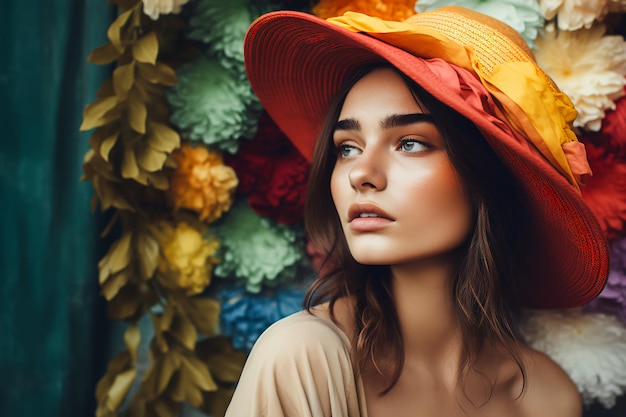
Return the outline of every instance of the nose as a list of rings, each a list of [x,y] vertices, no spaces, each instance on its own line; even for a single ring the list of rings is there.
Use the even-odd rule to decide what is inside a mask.
[[[380,152],[376,152],[374,148],[370,150],[366,149],[359,156],[349,171],[349,178],[351,186],[355,191],[377,190],[379,191],[385,189],[387,185],[387,179],[384,159]]]

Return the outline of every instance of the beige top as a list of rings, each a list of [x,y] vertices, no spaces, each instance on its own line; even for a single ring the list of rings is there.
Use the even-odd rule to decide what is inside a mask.
[[[346,334],[331,321],[324,313],[316,312],[316,317],[305,311],[300,311],[275,323],[262,334],[252,349],[226,414],[227,417],[367,417],[363,384],[360,378],[356,377],[350,353],[350,342]]]

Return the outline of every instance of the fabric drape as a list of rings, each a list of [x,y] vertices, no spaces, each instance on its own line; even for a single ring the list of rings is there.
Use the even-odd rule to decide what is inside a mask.
[[[3,3],[3,22],[0,26],[0,112],[1,116],[0,141],[0,301],[0,415],[24,417],[93,415],[95,407],[94,388],[106,365],[106,310],[97,286],[97,261],[101,251],[99,215],[90,211],[91,183],[78,181],[82,174],[82,158],[88,147],[88,134],[78,133],[84,106],[95,98],[95,92],[110,70],[85,62],[89,52],[106,41],[106,29],[114,17],[115,7],[103,0],[33,0]]]

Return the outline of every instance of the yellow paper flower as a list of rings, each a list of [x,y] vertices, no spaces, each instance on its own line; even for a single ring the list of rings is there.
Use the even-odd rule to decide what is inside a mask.
[[[175,209],[185,208],[198,212],[200,220],[204,220],[210,223],[216,220],[226,211],[230,210],[234,191],[238,183],[235,171],[231,168],[224,165],[221,155],[214,151],[210,151],[201,146],[193,147],[189,144],[185,144],[173,155],[178,165],[171,179],[171,185],[167,194]]]
[[[416,1],[406,0],[389,0],[385,1],[377,0],[320,0],[318,4],[312,8],[313,13],[319,17],[326,19],[332,17],[339,16],[348,11],[358,12],[389,20],[403,20],[415,14],[414,6]]]
[[[158,270],[162,273],[164,285],[176,287],[183,290],[189,295],[197,294],[201,292],[209,285],[213,266],[219,262],[215,255],[219,247],[219,241],[215,238],[205,238],[200,231],[184,222],[179,223],[175,226],[165,222],[161,222],[155,225],[155,235],[159,241],[161,248],[161,252],[158,263]]]

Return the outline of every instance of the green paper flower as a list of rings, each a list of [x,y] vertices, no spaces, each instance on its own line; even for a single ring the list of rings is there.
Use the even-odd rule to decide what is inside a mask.
[[[172,109],[171,122],[188,135],[189,139],[200,141],[213,146],[225,152],[236,153],[238,148],[238,142],[240,138],[252,138],[256,132],[256,122],[262,108],[247,81],[243,80],[217,62],[202,57],[190,63],[178,70],[179,83],[168,90],[168,101]]]
[[[193,12],[189,20],[189,27],[188,38],[201,41],[207,44],[211,54],[217,57],[221,64],[245,77],[243,62],[243,43],[245,34],[250,24],[259,16],[276,8],[266,5],[262,5],[257,2],[253,3],[248,0],[197,0]]]
[[[306,259],[304,252],[303,233],[298,229],[274,222],[270,219],[259,216],[244,202],[236,203],[220,225],[216,227],[216,231],[222,241],[222,261],[215,268],[215,275],[224,278],[235,278],[245,281],[246,289],[250,292],[259,293],[263,285],[274,286],[287,280],[293,279],[297,276],[299,267],[304,266]]]

